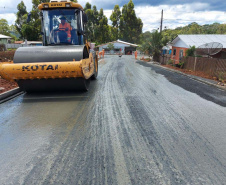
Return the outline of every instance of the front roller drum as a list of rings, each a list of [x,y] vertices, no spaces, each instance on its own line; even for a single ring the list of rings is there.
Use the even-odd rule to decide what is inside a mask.
[[[42,79],[24,80],[18,80],[17,82],[21,90],[22,90],[29,93],[30,92],[45,92],[52,91],[50,92],[57,91],[88,91],[90,82],[89,78],[88,80],[87,80],[83,78],[65,78],[63,79]]]

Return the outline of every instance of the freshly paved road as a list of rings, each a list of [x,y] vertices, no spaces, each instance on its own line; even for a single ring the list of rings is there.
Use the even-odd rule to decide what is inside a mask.
[[[98,80],[91,83],[90,91],[85,93],[44,94],[22,95],[0,105],[0,184],[92,184],[96,185],[107,184],[190,184],[225,184],[226,180],[226,92],[152,65],[135,61],[132,56],[122,56],[122,58],[110,56],[100,62]]]

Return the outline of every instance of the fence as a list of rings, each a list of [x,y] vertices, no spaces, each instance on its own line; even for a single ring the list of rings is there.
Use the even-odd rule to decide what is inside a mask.
[[[160,64],[164,65],[168,64],[168,62],[170,59],[170,54],[163,54],[165,55],[161,55],[159,60]]]
[[[184,67],[182,68],[188,69],[194,71],[200,71],[205,73],[214,77],[214,76],[218,78],[219,79],[226,80],[226,59],[207,58],[202,57],[186,57],[182,58],[181,62],[184,62]]]
[[[6,49],[12,48],[10,49],[16,49],[20,47],[33,47],[37,45],[32,45],[28,44],[30,45],[26,44],[28,45],[22,44],[5,44]]]

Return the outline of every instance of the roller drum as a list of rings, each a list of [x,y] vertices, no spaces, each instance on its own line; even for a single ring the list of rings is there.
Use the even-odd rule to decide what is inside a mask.
[[[58,62],[75,61],[79,61],[84,58],[84,45],[80,46],[50,46],[28,47],[21,47],[16,50],[14,57],[14,63],[28,63],[51,62]],[[22,80],[18,80],[17,82],[19,86],[22,90],[27,92],[46,91],[75,91],[80,90],[84,91],[88,90],[89,85],[89,81],[82,78],[57,78],[53,79],[44,79]]]
[[[84,45],[80,46],[48,46],[28,47],[21,47],[16,50],[13,61],[15,62],[13,63],[29,63],[48,62],[56,62],[71,61],[76,60],[74,61],[79,61],[83,59],[83,55]]]

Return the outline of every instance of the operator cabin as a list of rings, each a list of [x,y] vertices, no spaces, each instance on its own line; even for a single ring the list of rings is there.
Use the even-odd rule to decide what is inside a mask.
[[[83,35],[84,33],[84,29],[83,22],[88,20],[86,15],[85,17],[83,11],[80,11],[83,9],[81,5],[77,3],[73,3],[69,0],[50,0],[51,4],[47,3],[43,3],[38,6],[39,9],[43,11],[41,12],[42,22],[43,45],[83,45],[84,43]],[[61,8],[66,7],[63,9]],[[55,8],[58,7],[60,8]]]

